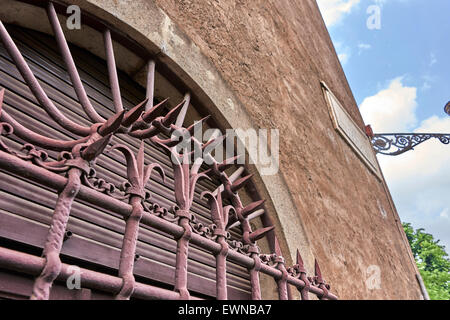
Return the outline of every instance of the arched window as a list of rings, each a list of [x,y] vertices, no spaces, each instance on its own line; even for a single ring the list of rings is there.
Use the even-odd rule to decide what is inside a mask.
[[[214,119],[205,119],[204,108],[196,105],[187,88],[163,66],[159,67],[151,55],[133,51],[133,44],[109,29],[98,20],[85,31],[102,40],[101,44],[93,42],[92,52],[103,46],[105,60],[66,41],[53,3],[47,3],[46,8],[53,36],[14,25],[0,25],[0,117],[0,278],[8,289],[0,293],[2,297],[46,299],[150,298],[171,299],[186,298],[261,299],[259,276],[261,272],[274,278],[281,299],[290,298],[288,283],[300,290],[304,299],[312,292],[322,298],[333,298],[316,267],[316,277],[307,279],[300,255],[296,266],[286,269],[272,226],[258,222],[259,229],[253,231],[248,216],[259,217],[264,211],[264,202],[244,188],[252,178],[232,160],[217,163],[207,149],[222,140],[199,141],[189,135],[188,145],[200,155],[180,150],[178,141],[173,139],[174,134],[191,134],[197,126],[214,127]],[[275,253],[262,255],[256,242],[270,234]],[[116,67],[118,59],[130,59],[119,63],[126,68],[135,65],[134,78]]]

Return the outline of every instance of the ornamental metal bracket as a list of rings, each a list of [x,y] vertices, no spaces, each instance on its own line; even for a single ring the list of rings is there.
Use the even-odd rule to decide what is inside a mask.
[[[367,134],[371,140],[374,149],[377,154],[380,154],[392,156],[397,156],[412,150],[417,146],[433,138],[439,140],[443,144],[447,145],[450,144],[450,133],[446,134],[440,133],[395,133],[373,134],[369,125],[366,129]]]

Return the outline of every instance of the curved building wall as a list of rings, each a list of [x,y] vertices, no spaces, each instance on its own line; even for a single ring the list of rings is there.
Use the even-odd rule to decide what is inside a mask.
[[[321,83],[325,82],[359,128],[365,127],[317,6],[314,0],[290,1],[177,1],[155,0],[116,1],[98,0],[71,0],[83,10],[103,19],[152,53],[191,88],[197,102],[206,108],[217,121],[221,128],[263,128],[280,130],[280,171],[272,176],[256,175],[255,180],[261,197],[268,199],[268,213],[276,226],[284,255],[294,257],[296,248],[301,248],[309,273],[313,271],[314,256],[320,263],[323,275],[331,284],[333,291],[342,299],[420,299],[422,295],[416,277],[417,272],[396,211],[383,179],[375,175],[334,128]],[[368,287],[366,282],[373,274],[372,270],[380,270],[380,289]],[[118,60],[119,67],[126,72],[133,74],[133,60]],[[67,34],[68,40],[82,46],[85,39],[78,39],[75,31]],[[35,24],[34,28],[40,30],[36,18],[22,24]],[[253,165],[252,170],[257,174],[261,168]],[[97,49],[92,45],[88,49],[95,53]],[[138,71],[134,79],[140,80]]]

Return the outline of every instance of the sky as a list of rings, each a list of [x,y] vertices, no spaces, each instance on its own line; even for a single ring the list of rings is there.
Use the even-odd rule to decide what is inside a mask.
[[[450,100],[450,18],[450,0],[317,0],[342,65],[366,125],[370,123],[375,133],[450,133],[450,117],[443,112],[445,104]],[[378,159],[402,221],[411,223],[414,228],[423,228],[446,246],[446,251],[450,253],[450,145],[443,145],[437,140],[431,140],[402,155],[394,157],[378,155]]]

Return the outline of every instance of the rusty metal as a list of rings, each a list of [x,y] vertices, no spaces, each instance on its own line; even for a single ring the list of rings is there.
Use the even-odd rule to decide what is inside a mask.
[[[322,294],[318,296],[320,300],[327,300],[329,299],[329,295],[330,285],[326,283],[322,276],[322,275],[318,261],[317,262],[317,258],[315,261],[315,275],[314,277],[309,279],[310,283],[318,288],[322,290]]]
[[[154,91],[155,71],[155,62],[154,60],[150,60],[147,65],[147,78],[146,93],[146,97],[148,100],[148,102],[145,109],[147,111],[153,108],[154,98]]]
[[[180,154],[177,150],[178,141],[174,145],[172,139],[166,140],[162,140],[153,136],[152,140],[164,148],[172,160],[172,166],[174,170],[175,194],[176,207],[172,209],[178,219],[178,223],[184,230],[183,234],[177,238],[176,264],[175,279],[175,291],[179,292],[182,299],[189,299],[190,295],[187,286],[187,270],[189,242],[192,238],[193,230],[191,224],[193,217],[190,210],[193,202],[196,185],[200,179],[210,179],[208,175],[199,171],[204,161],[202,157],[194,157],[194,163],[190,166],[191,160],[191,156],[185,147]],[[170,128],[166,127],[166,123],[163,119],[159,126],[159,130],[172,134],[176,131],[180,137],[190,136],[189,132],[186,128],[180,127],[176,124],[171,125]],[[176,122],[183,122],[189,103],[189,95],[187,95]],[[216,203],[216,207],[212,207],[213,220],[220,221],[220,213],[214,210],[223,210],[218,208]],[[223,293],[223,275],[221,271],[218,278],[221,283],[219,291],[221,298],[227,295]],[[227,250],[221,243],[221,251],[218,256],[224,255]],[[223,264],[223,259],[218,258],[221,270],[225,270]],[[192,137],[196,143],[197,147],[202,148],[202,144],[196,141]],[[177,113],[169,112],[168,116]],[[170,121],[175,117],[170,116]],[[221,223],[226,225],[226,221]],[[230,211],[226,208],[226,212]]]
[[[226,240],[230,236],[227,234],[226,227],[229,220],[230,212],[235,209],[231,206],[224,207],[223,205],[221,193],[218,193],[216,197],[209,191],[202,192],[201,198],[208,197],[211,210],[212,219],[215,227],[213,234],[216,238],[216,240],[221,246],[221,250],[216,256],[216,298],[219,300],[227,300],[227,291],[226,268],[226,260],[229,250],[229,246]]]
[[[282,300],[289,300],[288,295],[287,278],[288,274],[287,270],[285,266],[285,260],[282,256],[281,250],[279,244],[278,239],[275,237],[275,258],[276,267],[282,272],[282,277],[276,280],[278,289],[279,299]]]
[[[62,56],[66,65],[68,73],[71,79],[73,86],[81,105],[86,113],[93,122],[104,122],[105,120],[96,112],[91,103],[82,84],[81,79],[78,73],[69,48],[62,29],[57,16],[53,3],[49,1],[47,8],[47,12],[49,19],[51,25],[60,50]]]
[[[0,151],[0,167],[20,176],[26,175],[29,179],[43,183],[47,187],[56,189],[63,188],[67,183],[67,178],[58,174],[54,173],[25,160],[19,159],[14,155]],[[109,196],[87,186],[82,185],[78,194],[78,198],[89,203],[95,203],[104,208],[115,212],[121,215],[126,219],[132,213],[132,206],[127,203]],[[249,269],[254,268],[272,277],[277,278],[281,277],[281,272],[277,269],[262,263],[257,266],[254,259],[249,254],[249,250],[238,251],[238,250],[231,249],[226,259],[237,263]],[[141,222],[145,225],[152,227],[169,234],[177,238],[183,234],[183,228],[169,220],[163,218],[155,214],[145,212]],[[214,254],[218,254],[222,247],[216,242],[194,233],[190,242]],[[302,289],[306,284],[301,280],[293,277],[289,275],[287,279],[288,283]],[[311,286],[309,292],[318,296],[323,295],[323,291],[316,286]],[[329,293],[329,299],[337,300],[337,297]],[[119,286],[117,292],[119,291],[121,286]],[[258,257],[257,261],[261,261]]]
[[[264,199],[244,205],[238,193],[252,180],[252,175],[240,177],[244,169],[240,168],[234,175],[228,176],[224,171],[234,165],[237,156],[219,164],[210,153],[225,136],[203,143],[192,137],[194,129],[207,121],[207,117],[184,129],[183,124],[192,97],[188,92],[180,104],[164,115],[162,107],[167,99],[154,106],[155,61],[147,60],[147,85],[146,100],[129,110],[124,111],[115,60],[111,30],[103,29],[107,68],[115,112],[110,118],[104,119],[96,112],[88,98],[62,30],[53,3],[47,5],[47,14],[65,65],[81,107],[92,122],[88,127],[80,125],[67,118],[47,96],[4,26],[0,21],[0,37],[5,47],[31,91],[47,114],[65,129],[80,137],[69,141],[50,138],[37,133],[18,122],[2,108],[5,89],[0,90],[0,165],[2,169],[58,191],[58,195],[41,258],[0,247],[0,267],[10,270],[19,269],[26,273],[36,276],[31,299],[48,299],[54,280],[65,280],[69,277],[68,266],[61,262],[60,254],[64,241],[73,241],[67,224],[75,198],[104,208],[122,216],[126,221],[120,256],[118,278],[82,268],[82,285],[87,288],[111,293],[117,299],[143,298],[170,299],[194,299],[188,288],[188,251],[191,243],[213,254],[216,259],[216,299],[227,300],[227,261],[232,261],[248,269],[250,277],[252,299],[261,300],[260,271],[273,277],[277,284],[280,299],[289,300],[289,285],[296,286],[305,301],[310,291],[321,299],[337,299],[323,279],[317,261],[315,277],[308,279],[299,252],[295,267],[287,268],[278,241],[275,236],[274,254],[262,255],[256,242],[274,231],[274,225],[252,231],[249,221],[264,214]],[[133,271],[135,262],[139,256],[135,251],[141,224],[175,237],[176,245],[174,292],[136,282]],[[157,162],[144,166],[144,139],[163,148],[171,159],[174,173],[174,193],[176,205],[172,208],[164,208],[154,204],[145,189],[153,170],[158,171],[164,184],[166,174]],[[122,152],[127,162],[127,181],[119,188],[96,176],[94,167],[96,159],[102,154],[115,134],[123,134],[141,141],[137,156],[123,143],[109,149]],[[202,192],[201,198],[208,200],[213,225],[205,227],[191,211],[199,179],[210,179],[214,176],[223,184],[215,191]],[[26,142],[21,151],[12,150],[1,139],[9,135],[15,135]],[[229,229],[240,225],[243,237],[238,240],[231,240]],[[59,151],[59,160],[49,160],[46,150]],[[187,144],[194,146],[194,152],[188,152],[181,137],[191,137]],[[201,173],[206,159],[213,164]],[[232,205],[224,206],[224,200],[229,200]]]
[[[288,273],[293,277],[301,280],[306,284],[302,287],[297,287],[298,291],[299,289],[300,295],[302,300],[309,300],[309,292],[311,285],[311,284],[307,276],[307,272],[304,266],[304,263],[299,250],[297,248],[296,260],[296,264],[288,269]]]
[[[142,202],[146,197],[145,188],[154,169],[158,171],[164,182],[165,176],[164,171],[160,165],[155,163],[145,167],[144,160],[144,142],[141,142],[140,149],[136,158],[130,149],[124,145],[115,145],[113,148],[123,153],[127,162],[129,185],[126,186],[125,192],[129,197],[129,202],[132,207],[132,211],[126,220],[126,226],[120,258],[119,275],[123,280],[123,285],[120,292],[116,296],[116,300],[129,300],[135,289],[135,279],[133,273],[134,263],[136,259],[136,247],[139,229],[139,224],[144,213],[144,209]],[[148,197],[152,196],[149,193]]]
[[[34,276],[38,275],[45,264],[45,259],[28,254],[0,247],[0,267],[12,271],[20,270],[25,273]],[[117,277],[87,269],[80,268],[81,278],[81,283],[82,287],[98,290],[109,293],[114,294],[120,290],[122,286],[122,279]],[[137,299],[154,300],[179,300],[179,294],[169,290],[140,283],[136,283],[134,292],[132,296]],[[66,281],[72,274],[69,265],[63,263],[61,266],[61,271],[58,276],[57,280]],[[200,300],[199,298],[191,296],[191,300]]]
[[[246,214],[245,209],[237,192],[241,188],[245,186],[245,184],[249,182],[251,176],[247,176],[239,179],[233,182],[224,171],[227,165],[220,166],[210,154],[208,155],[213,164],[213,173],[219,176],[223,186],[223,189],[217,193],[223,193],[231,202],[234,207],[235,217],[241,224],[243,233],[242,240],[244,246],[247,246],[247,250],[254,262],[253,266],[249,269],[251,285],[251,294],[253,300],[261,300],[261,291],[259,278],[259,274],[261,262],[259,256],[260,251],[255,242],[259,239],[263,238],[267,233],[271,231],[273,227],[252,232],[250,224],[244,215]]]
[[[116,112],[121,112],[123,109],[122,101],[119,82],[117,72],[114,54],[114,50],[110,30],[106,29],[103,34],[104,36],[104,40],[108,72],[111,90],[113,97],[114,107]]]
[[[90,128],[82,126],[72,121],[63,115],[56,107],[44,91],[39,83],[25,60],[1,21],[0,22],[0,38],[9,54],[14,61],[20,73],[37,100],[47,113],[54,120],[60,125],[70,131],[78,135],[87,136],[91,133]]]

